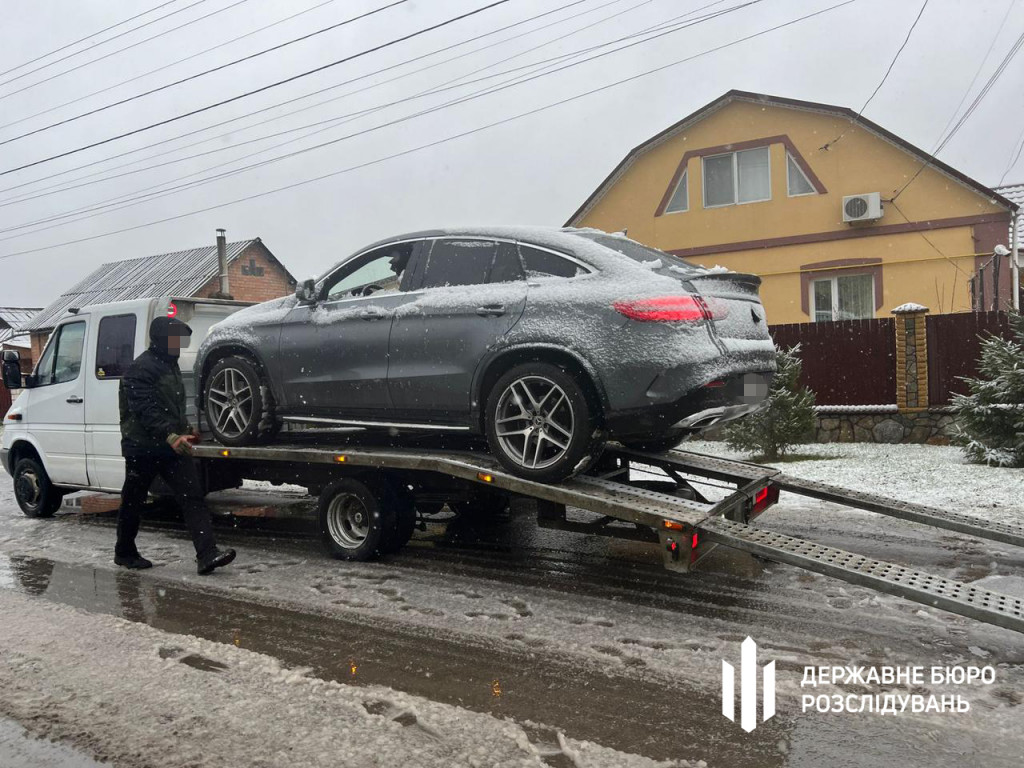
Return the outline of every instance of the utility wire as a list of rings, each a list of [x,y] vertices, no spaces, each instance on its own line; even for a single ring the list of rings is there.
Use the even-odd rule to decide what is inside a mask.
[[[104,33],[169,5],[171,5],[178,0],[169,0],[154,7],[86,36],[22,63],[0,73],[0,77],[32,64]]]
[[[6,175],[74,154],[181,120],[283,85],[406,41],[509,2],[509,0],[497,0],[489,4],[433,25],[321,66],[208,105],[136,129],[9,169],[0,172],[0,176]]]
[[[245,62],[334,30],[405,3],[410,0],[393,0],[395,1],[383,6],[270,47],[177,80],[110,103],[62,120],[49,124],[1,141],[1,146],[84,118],[137,100]]]
[[[914,21],[909,29],[903,42],[888,66],[884,75],[872,93],[861,108],[858,114],[863,114],[867,107],[884,84],[892,71],[898,59],[907,45],[930,0],[924,0],[920,9]]]
[[[315,128],[317,129],[307,134],[237,158],[213,167],[221,167],[303,139],[334,127],[340,122],[345,122],[383,110],[392,106],[446,90],[451,90],[446,87],[458,83],[467,78],[511,60],[528,54],[556,42],[560,42],[570,37],[621,15],[631,12],[654,0],[640,0],[642,1],[622,11],[617,12],[591,23],[568,32],[563,35],[527,49],[459,76],[438,86],[432,87],[402,99],[346,114],[238,142],[228,146],[224,146],[158,163],[122,173],[109,175],[102,178],[68,186],[59,184],[47,191],[40,190],[33,194],[18,196],[17,199],[0,201],[0,207],[5,207],[56,194],[93,185],[206,156],[232,150],[245,145],[257,143],[281,136]],[[440,61],[418,70],[402,74],[293,111],[287,114],[267,119],[241,129],[246,130],[338,100],[416,74],[422,74],[423,72],[485,49],[480,48]],[[498,77],[522,69],[538,67],[570,57],[582,55],[598,47],[606,47],[622,40],[644,34],[654,28],[648,28],[632,35],[568,54],[563,54],[550,59],[490,75],[482,80]],[[572,20],[581,16],[617,3],[622,0],[612,0],[602,5],[498,42],[488,47],[505,43],[523,36]],[[237,133],[237,129],[192,144],[165,151],[141,160],[136,160],[108,170],[131,166],[149,159],[176,153],[191,146],[198,146]],[[716,1],[683,15],[685,17],[711,6],[720,4],[723,0]],[[120,196],[116,199],[127,197],[138,192],[143,192],[163,185],[160,184]],[[512,26],[534,20],[539,17],[534,17]],[[578,0],[563,9],[586,0]],[[195,173],[175,180],[196,175]],[[350,83],[362,77],[347,81]],[[108,172],[103,170],[100,174]]]
[[[45,246],[0,255],[0,259],[46,251],[61,247],[83,243],[176,220],[279,193],[338,176],[441,145],[534,115],[663,71],[695,59],[729,48],[770,33],[828,13],[856,2],[858,0],[845,0],[841,2],[675,61],[605,85],[472,129],[392,154],[318,176],[198,209],[119,229]]]
[[[935,156],[942,150],[963,126],[972,115],[1024,44],[1024,32],[1017,39],[965,112],[922,164],[911,178],[896,191],[888,202],[894,202],[921,174],[935,160]]]
[[[318,4],[285,17],[281,19],[182,58],[106,87],[75,98],[52,107],[1,125],[0,130],[16,125],[52,112],[131,83],[198,57],[210,52],[230,45],[241,40],[287,22],[325,6],[336,2],[336,0],[324,0]]]
[[[465,45],[577,5],[588,0],[575,0],[566,5],[467,39],[348,80],[270,105],[245,114],[113,155],[5,188],[1,192],[8,192],[124,157],[141,151],[172,142],[227,125],[237,126],[238,121],[325,93],[355,82],[420,61],[450,49]],[[222,138],[242,130],[247,130],[336,100],[408,76],[416,72],[404,74],[297,110],[267,119],[243,128],[234,127],[231,131],[181,147],[159,153],[70,180],[72,183],[158,157]],[[514,36],[485,47],[473,50],[425,67],[421,71],[448,63],[496,45],[505,43],[578,17],[621,1],[612,0],[601,6]],[[44,191],[62,186],[63,182],[38,191]],[[8,203],[13,198],[6,198],[3,202]],[[16,195],[19,199],[24,195]]]
[[[193,173],[139,190],[117,196],[101,202],[91,207],[87,206],[72,211],[1,230],[0,234],[62,219],[66,219],[81,213],[87,213],[113,207],[113,210],[119,210],[159,197],[227,177],[273,162],[303,153],[309,150],[303,150],[246,167],[219,174],[209,178],[191,182],[166,190],[151,192],[167,185],[206,173],[217,168],[233,164],[282,146],[296,142],[332,128],[340,121],[347,122],[357,117],[382,110],[388,107],[407,102],[425,95],[433,95],[460,86],[451,84],[463,80],[467,77],[537,49],[555,41],[549,41],[540,46],[536,46],[499,62],[495,62],[472,72],[460,76],[453,80],[436,87],[428,89],[412,96],[357,112],[312,124],[314,126],[330,123],[325,127],[306,135],[289,140]],[[719,4],[724,0],[717,1],[682,15],[632,34],[625,37],[616,39],[605,43],[558,56],[551,59],[530,64],[525,67],[518,67],[463,84],[471,84],[498,77],[528,68],[551,66],[552,62],[557,63],[568,58],[576,58],[594,50],[637,37],[654,30],[658,30],[679,19],[693,14],[708,7]],[[489,86],[474,93],[462,96],[443,104],[433,106],[420,112],[395,120],[391,121],[383,126],[375,126],[310,149],[320,148],[402,122],[486,95],[505,89],[501,86],[520,84],[507,81],[496,86]],[[715,13],[649,38],[641,42],[647,42],[670,32],[676,31],[744,7],[754,3],[749,3],[743,6],[738,6]],[[598,21],[573,31],[559,39],[563,40],[572,35],[622,14],[633,10],[640,5],[646,4],[649,0],[643,2],[629,9],[613,14]],[[223,150],[218,149],[181,159],[191,159]],[[284,134],[306,129],[311,126],[303,126],[280,132]],[[14,236],[19,237],[45,230],[54,227],[45,227],[29,233]],[[261,137],[244,143],[258,142],[271,137]],[[577,63],[584,63],[598,57],[595,56]],[[554,71],[528,78],[534,79],[545,74],[553,74]],[[67,221],[53,226],[62,226],[74,221]],[[628,45],[611,52],[617,52],[633,45]],[[180,162],[176,160],[163,165]],[[150,193],[136,197],[140,193]],[[568,67],[562,67],[555,72]]]
[[[76,52],[72,53],[29,71],[0,82],[0,87],[2,87],[59,63],[106,44],[126,35],[207,2],[207,0],[195,0],[195,2],[118,34]],[[99,58],[91,60],[75,67],[68,69],[18,90],[6,94],[0,95],[0,99],[42,84],[62,75],[128,49],[124,48]],[[156,37],[174,31],[181,27],[176,27],[154,36]],[[154,38],[152,37],[140,42],[145,42]],[[127,47],[133,47],[139,43]]]
[[[1023,128],[1011,150],[1012,158],[1000,178],[998,185],[1001,186],[1009,172],[1015,167],[1021,156],[1022,150],[1024,150],[1024,128]],[[1016,151],[1014,155],[1014,148]]]

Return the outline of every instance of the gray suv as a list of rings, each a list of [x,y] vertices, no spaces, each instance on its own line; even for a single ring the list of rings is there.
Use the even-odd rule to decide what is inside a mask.
[[[491,451],[505,467],[523,477],[552,483],[586,469],[609,439],[653,451],[669,450],[685,435],[759,409],[774,370],[774,352],[754,276],[701,268],[618,235],[587,229],[492,227],[418,232],[382,240],[355,253],[318,279],[299,284],[295,295],[247,308],[216,324],[199,351],[196,366],[202,410],[215,437],[226,446],[246,445],[272,439],[283,422],[405,431],[428,430],[485,434]]]

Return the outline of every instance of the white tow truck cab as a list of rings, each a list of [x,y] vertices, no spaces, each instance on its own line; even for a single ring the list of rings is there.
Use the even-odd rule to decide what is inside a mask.
[[[182,350],[179,363],[184,378],[191,423],[196,424],[192,368],[198,348],[211,326],[249,303],[210,299],[162,297],[124,301],[69,310],[58,322],[31,375],[23,376],[13,355],[5,355],[3,362],[4,381],[10,389],[24,388],[4,418],[0,449],[0,463],[14,479],[17,499],[27,514],[26,505],[39,516],[53,514],[66,491],[86,489],[119,492],[124,481],[124,462],[121,454],[118,398],[120,381],[131,362],[149,346],[148,328],[153,317],[168,313],[190,325],[194,333]]]

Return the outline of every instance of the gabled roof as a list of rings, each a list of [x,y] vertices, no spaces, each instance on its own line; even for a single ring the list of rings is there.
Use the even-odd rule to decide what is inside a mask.
[[[833,114],[845,117],[903,149],[951,178],[1011,210],[1015,210],[1018,205],[992,189],[981,184],[896,135],[860,115],[850,108],[737,90],[731,90],[631,150],[597,188],[566,222],[566,226],[574,226],[620,178],[639,157],[718,110],[735,101],[743,101]]]
[[[1024,206],[1024,183],[1018,184],[995,187],[995,191],[1018,206]],[[1024,249],[1024,216],[1018,216],[1017,223],[1018,248]],[[1012,247],[1008,241],[1007,247]]]
[[[8,344],[21,347],[30,347],[29,337],[19,330],[22,324],[28,321],[41,310],[37,308],[5,307],[0,307],[0,344]]]
[[[51,329],[70,307],[82,308],[92,305],[125,300],[166,296],[191,297],[219,274],[216,244],[203,247],[103,264],[20,327],[25,331]],[[263,242],[258,238],[227,244],[227,259],[230,264],[251,246]]]

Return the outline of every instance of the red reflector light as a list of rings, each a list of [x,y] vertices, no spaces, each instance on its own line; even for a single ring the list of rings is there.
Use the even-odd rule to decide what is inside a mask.
[[[173,318],[178,314],[178,308],[174,302],[171,302],[168,307],[167,314],[168,317]]]
[[[709,314],[705,304],[700,298],[689,295],[679,295],[627,301],[620,301],[613,303],[613,309],[631,319],[643,322],[700,322],[708,319]]]
[[[698,536],[697,532],[694,532],[692,536],[692,542],[691,547],[692,549],[696,549],[698,545]]]
[[[669,544],[669,550],[673,552],[677,550],[678,546],[677,542],[673,541],[672,540]]]
[[[22,421],[22,414],[18,413],[9,413],[6,417],[7,420],[16,421]]]
[[[779,498],[779,490],[777,486],[769,485],[756,492],[754,497],[753,512],[760,513],[772,505],[778,502]]]

